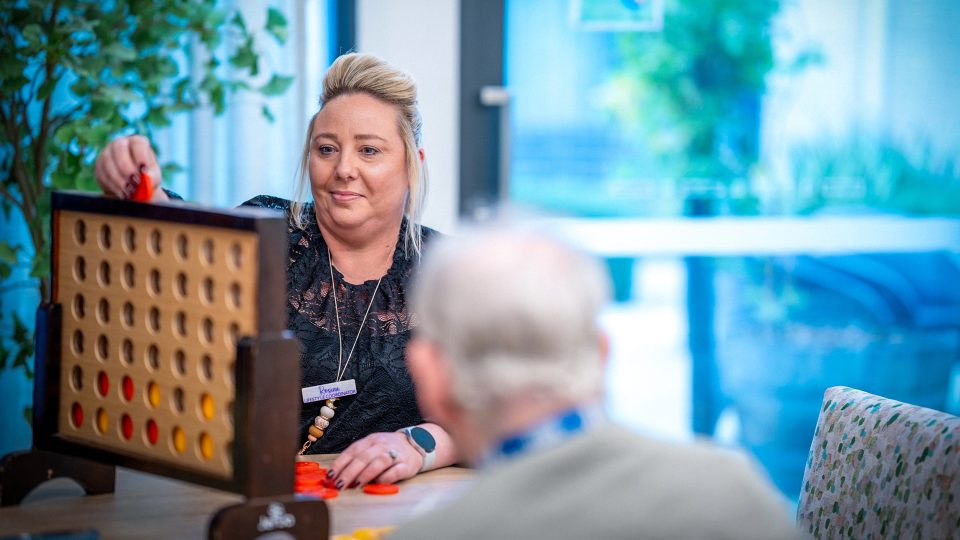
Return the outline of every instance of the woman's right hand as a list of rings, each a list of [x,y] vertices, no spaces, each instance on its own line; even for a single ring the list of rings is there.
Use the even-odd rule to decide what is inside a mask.
[[[140,180],[140,172],[146,172],[153,182],[153,190],[152,202],[169,200],[166,194],[160,187],[162,183],[161,170],[148,139],[139,135],[118,138],[109,143],[97,157],[94,168],[95,177],[99,186],[106,196],[127,199],[133,194]]]

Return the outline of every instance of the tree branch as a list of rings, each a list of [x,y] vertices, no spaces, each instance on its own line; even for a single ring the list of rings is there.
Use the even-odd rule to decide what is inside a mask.
[[[13,145],[13,152],[10,176],[14,179],[21,194],[24,216],[29,221],[33,217],[32,213],[36,206],[36,201],[23,159],[21,142],[25,139],[32,142],[33,138],[29,126],[29,119],[27,115],[27,105],[21,100],[19,95],[14,95],[11,107],[11,115],[8,132]],[[26,137],[22,136],[21,131],[26,131]]]
[[[68,122],[72,120],[75,115],[83,110],[87,103],[81,103],[76,106],[64,112],[51,116],[50,123],[50,132],[51,134],[55,133]]]
[[[46,169],[46,156],[45,147],[50,131],[50,113],[53,97],[53,91],[58,81],[54,76],[56,66],[48,53],[45,57],[44,65],[45,81],[47,85],[52,85],[43,102],[40,124],[37,135],[33,142],[34,158],[34,177],[35,182],[34,187],[38,188],[42,187]],[[55,31],[56,18],[59,10],[59,0],[56,0],[53,4],[47,24],[48,35],[53,35]]]
[[[4,198],[8,200],[16,206],[18,210],[22,213],[25,219],[29,216],[28,215],[23,201],[15,197],[13,193],[7,189],[6,185],[0,185],[0,193]]]

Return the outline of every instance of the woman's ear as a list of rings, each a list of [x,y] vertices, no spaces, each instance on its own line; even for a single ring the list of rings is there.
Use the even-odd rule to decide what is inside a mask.
[[[425,151],[423,148],[419,148],[417,152],[418,157],[421,164],[423,164],[425,160]]]

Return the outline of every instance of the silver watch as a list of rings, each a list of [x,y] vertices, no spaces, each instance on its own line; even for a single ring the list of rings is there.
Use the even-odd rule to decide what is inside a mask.
[[[410,443],[423,457],[423,463],[419,471],[420,472],[431,469],[436,459],[436,441],[429,431],[419,426],[414,426],[401,429],[399,431],[405,434]]]

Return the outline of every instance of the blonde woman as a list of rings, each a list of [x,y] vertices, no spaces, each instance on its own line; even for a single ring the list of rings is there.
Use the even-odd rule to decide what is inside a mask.
[[[357,487],[372,482],[391,483],[430,469],[452,464],[457,456],[449,435],[437,425],[425,421],[417,405],[403,355],[414,323],[408,310],[405,285],[417,269],[421,252],[436,233],[420,224],[427,179],[415,82],[407,75],[373,55],[352,53],[338,57],[325,75],[320,108],[309,124],[301,162],[301,175],[293,201],[261,195],[243,204],[278,209],[289,216],[288,325],[302,343],[302,387],[315,394],[347,393],[335,399],[305,403],[300,412],[303,453],[340,453],[329,473],[338,487]],[[159,166],[148,140],[137,135],[113,141],[97,158],[94,172],[103,192],[109,196],[127,198],[136,189],[139,170],[147,170],[160,186]],[[167,200],[171,193],[154,189],[154,201]],[[308,187],[313,200],[304,200]]]

